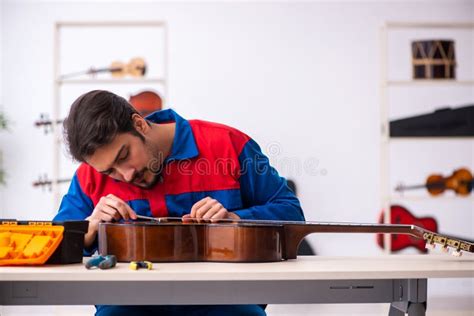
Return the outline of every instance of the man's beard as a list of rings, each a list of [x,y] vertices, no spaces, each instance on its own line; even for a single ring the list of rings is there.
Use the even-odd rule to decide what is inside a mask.
[[[160,179],[162,177],[160,173],[156,173],[151,171],[147,168],[144,168],[144,169],[136,174],[130,183],[134,185],[145,189],[149,189],[153,187]],[[144,177],[146,173],[150,173],[152,174],[152,178],[150,181],[146,181]],[[137,178],[138,180],[140,182],[137,182]]]
[[[131,182],[136,185],[142,188],[149,189],[156,185],[162,177],[162,173],[164,165],[164,160],[163,154],[156,146],[145,140],[144,143],[147,149],[149,156],[152,157],[145,168],[144,168],[138,173],[134,177]],[[146,173],[150,173],[154,177],[149,181],[145,182],[144,175],[145,177]],[[136,179],[141,179],[140,183],[135,183]]]

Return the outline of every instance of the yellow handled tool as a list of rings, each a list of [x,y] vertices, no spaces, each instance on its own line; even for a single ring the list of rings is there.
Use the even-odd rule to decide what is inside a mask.
[[[153,266],[152,262],[148,261],[134,261],[130,262],[129,268],[133,270],[137,270],[140,268],[147,268],[148,270],[152,270]]]

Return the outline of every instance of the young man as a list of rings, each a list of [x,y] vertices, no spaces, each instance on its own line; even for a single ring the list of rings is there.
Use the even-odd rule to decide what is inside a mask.
[[[257,144],[250,137],[235,129],[224,125],[197,120],[186,120],[170,109],[156,112],[144,118],[123,98],[107,91],[95,90],[82,95],[72,104],[69,115],[64,123],[66,140],[73,158],[82,163],[76,171],[67,194],[63,198],[59,211],[54,220],[85,219],[89,221],[89,229],[85,237],[85,247],[91,253],[97,246],[98,223],[116,220],[135,220],[137,214],[156,217],[187,217],[209,219],[231,218],[236,219],[305,220],[299,202],[285,181],[270,165]],[[225,306],[97,306],[97,315],[159,314],[234,315],[265,315],[259,305],[229,305]]]

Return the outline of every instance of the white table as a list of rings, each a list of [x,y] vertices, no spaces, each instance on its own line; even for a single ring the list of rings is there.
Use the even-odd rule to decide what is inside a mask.
[[[110,270],[86,270],[82,264],[32,267],[0,267],[0,305],[86,305],[101,304],[120,305],[205,304],[262,304],[337,303],[391,303],[390,316],[404,315],[404,311],[411,315],[425,315],[427,295],[427,280],[431,278],[474,278],[474,256],[466,255],[460,258],[437,254],[433,255],[399,255],[364,257],[328,257],[322,256],[300,257],[296,260],[268,263],[155,263],[154,270],[130,270],[125,262]]]

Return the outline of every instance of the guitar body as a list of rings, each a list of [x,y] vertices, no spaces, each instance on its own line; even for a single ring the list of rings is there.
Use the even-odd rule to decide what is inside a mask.
[[[438,232],[438,225],[436,220],[431,217],[417,218],[401,205],[391,205],[391,215],[390,224],[400,224],[415,225],[433,232]],[[426,253],[427,251],[424,240],[409,235],[391,234],[391,251],[398,251],[410,247],[416,247],[421,253]],[[383,234],[377,234],[377,244],[383,249],[385,250]],[[382,212],[379,219],[379,223],[384,223],[384,213]]]

